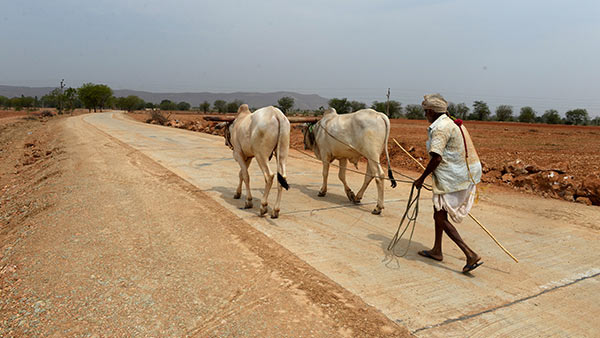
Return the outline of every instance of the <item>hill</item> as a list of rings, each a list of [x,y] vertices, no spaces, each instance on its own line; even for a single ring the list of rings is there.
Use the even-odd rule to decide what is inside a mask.
[[[223,100],[229,102],[237,99],[242,101],[252,107],[260,108],[264,106],[275,105],[280,98],[286,96],[294,98],[295,102],[294,109],[318,109],[320,106],[327,107],[328,103],[328,99],[315,94],[303,94],[292,92],[283,91],[266,93],[250,92],[218,93],[203,92],[165,93],[158,93],[125,89],[113,90],[116,97],[135,95],[148,102],[157,103],[165,99],[175,102],[179,102],[184,101],[189,103],[193,106],[197,106],[202,102],[207,101],[212,104],[216,100]],[[8,97],[25,96],[42,97],[55,88],[53,87],[25,87],[0,85],[0,95]]]

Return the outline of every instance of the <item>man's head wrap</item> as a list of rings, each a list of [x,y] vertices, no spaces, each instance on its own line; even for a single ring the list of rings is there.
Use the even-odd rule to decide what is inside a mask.
[[[428,109],[432,110],[437,113],[443,113],[447,112],[448,103],[447,102],[440,94],[430,94],[428,95],[424,95],[424,100],[422,103],[423,109],[427,110]]]

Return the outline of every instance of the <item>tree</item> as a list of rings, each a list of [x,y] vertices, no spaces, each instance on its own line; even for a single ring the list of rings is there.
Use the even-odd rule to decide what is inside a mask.
[[[285,96],[285,97],[280,98],[277,102],[278,102],[278,106],[282,111],[283,113],[287,115],[288,112],[293,108],[294,104],[294,98]]]
[[[156,107],[156,105],[154,103],[150,102],[146,102],[145,104],[145,108],[152,109]]]
[[[43,96],[42,96],[41,100],[44,107],[49,107],[54,108],[58,107],[59,102],[61,94],[61,92],[59,88],[55,88],[47,94]]]
[[[330,107],[334,108],[338,114],[343,114],[351,112],[352,106],[351,108],[350,102],[348,102],[347,98],[341,98],[343,99],[335,98],[331,98],[328,103]]]
[[[205,101],[201,104],[200,105],[199,109],[205,113],[207,113],[209,111],[210,107],[210,103],[207,101]]]
[[[402,117],[402,113],[403,109],[401,103],[397,101],[393,100],[389,100],[389,110],[388,117],[391,118],[398,118]],[[386,112],[386,109],[388,109],[387,102],[382,102],[374,101],[371,106],[371,109],[384,113]]]
[[[354,101],[350,101],[351,111],[354,112],[355,112],[359,110],[367,108],[366,104],[362,102],[352,100]]]
[[[530,123],[531,123],[535,122],[536,116],[536,112],[531,107],[527,106],[521,108],[519,118],[518,117],[519,122]]]
[[[565,116],[566,120],[568,124],[579,125],[584,125],[588,123],[589,119],[589,117],[586,109],[576,109],[565,112]]]
[[[479,120],[483,121],[488,119],[490,114],[491,114],[490,110],[486,102],[482,101],[474,101],[473,106],[473,113],[469,115],[469,119],[475,120]]]
[[[592,125],[599,126],[600,124],[600,116],[598,116],[596,117],[590,121],[590,125]]]
[[[470,108],[464,103],[455,104],[451,102],[448,106],[447,110],[450,115],[456,118],[463,119],[463,120],[467,118]]]
[[[96,112],[98,108],[101,110],[108,105],[109,101],[112,96],[112,89],[105,85],[100,84],[98,85],[91,83],[86,83],[81,87],[77,89],[78,96],[85,108],[91,111],[93,108]]]
[[[69,87],[63,93],[63,99],[64,107],[65,107],[67,111],[71,111],[76,107],[77,103],[77,92],[75,88]]]
[[[425,119],[425,114],[424,110],[422,106],[417,104],[410,104],[406,106],[405,111],[406,118],[411,119]]]
[[[513,118],[513,107],[509,105],[499,105],[496,109],[496,120],[501,121],[511,121]]]
[[[167,99],[165,99],[161,101],[159,105],[160,110],[177,110],[177,104]]]
[[[545,111],[545,112],[542,116],[542,122],[548,124],[559,124],[563,121],[557,110],[551,109],[550,109]]]
[[[139,97],[134,95],[129,95],[131,96],[117,98],[115,103],[118,108],[126,111],[131,112],[135,110],[141,109],[145,106],[145,102],[140,98]]]
[[[0,95],[0,106],[5,107],[3,108],[7,108],[7,107],[9,100],[7,97],[3,96]]]
[[[190,110],[191,106],[189,103],[182,101],[177,104],[177,110],[183,111],[187,111]]]
[[[238,109],[243,103],[242,101],[235,99],[237,100],[235,100],[231,102],[226,105],[226,111],[229,113],[235,113],[239,110]]]
[[[227,105],[226,101],[222,100],[215,100],[213,104],[214,110],[218,111],[220,113],[224,113],[226,110],[226,105]]]

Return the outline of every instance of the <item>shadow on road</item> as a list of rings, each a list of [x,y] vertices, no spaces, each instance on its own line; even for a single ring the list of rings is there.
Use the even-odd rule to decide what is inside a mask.
[[[418,255],[417,252],[430,249],[421,243],[414,240],[411,241],[409,249],[405,256],[401,257],[395,255],[387,249],[391,241],[391,238],[380,234],[369,234],[367,237],[372,240],[380,241],[380,247],[384,255],[382,261],[387,268],[400,270],[402,268],[400,260],[420,261],[429,265],[445,269],[456,272],[460,272],[445,266],[443,262],[438,262]],[[396,244],[395,252],[400,255],[404,253],[409,243],[408,238],[403,238]]]
[[[348,204],[349,200],[345,195],[336,194],[329,191],[329,187],[341,188],[343,192],[343,188],[341,184],[328,184],[328,190],[326,196],[321,197],[317,196],[320,189],[320,184],[316,184],[316,188],[311,188],[310,186],[294,184],[290,184],[290,189],[296,189],[307,196],[317,201],[326,201],[342,205]]]

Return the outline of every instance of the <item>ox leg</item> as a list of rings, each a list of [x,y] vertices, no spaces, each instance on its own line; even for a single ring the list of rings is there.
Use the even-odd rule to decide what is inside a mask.
[[[327,189],[327,182],[329,170],[330,162],[328,161],[323,161],[323,167],[322,171],[323,179],[323,183],[321,188],[318,194],[319,197],[322,197],[326,195]]]
[[[243,177],[243,173],[242,169],[240,169],[239,174],[239,183],[235,193],[233,197],[235,199],[240,199],[242,190]]]
[[[265,181],[265,188],[263,196],[261,202],[260,215],[263,216],[267,211],[268,201],[268,197],[275,175],[271,173],[270,169],[267,162],[267,159],[260,156],[256,156],[257,162],[260,168],[263,173]]]
[[[339,169],[338,176],[340,180],[343,184],[344,186],[345,192],[347,196],[351,202],[354,202],[355,198],[355,194],[353,193],[351,189],[348,185],[346,179],[346,175],[347,159],[344,158],[339,160]]]
[[[244,158],[238,153],[234,153],[234,157],[240,166],[241,169],[240,172],[241,177],[244,182],[246,187],[246,191],[247,195],[244,207],[246,210],[253,207],[251,190],[250,189],[249,176],[248,169],[251,162],[252,158]],[[240,191],[241,194],[241,188]]]
[[[370,163],[368,163],[366,172],[363,184],[356,195],[354,201],[352,201],[356,204],[360,203],[368,186],[373,178],[373,172],[374,172],[371,167]]]
[[[275,205],[272,211],[271,218],[278,218],[280,210],[280,203],[283,189],[282,185],[278,183],[277,187],[278,191],[277,192],[277,196],[276,200]]]
[[[373,168],[376,173],[375,179],[378,193],[377,204],[375,208],[371,213],[377,215],[381,214],[381,210],[384,209],[384,181],[385,173],[381,167],[380,163],[373,163]]]

